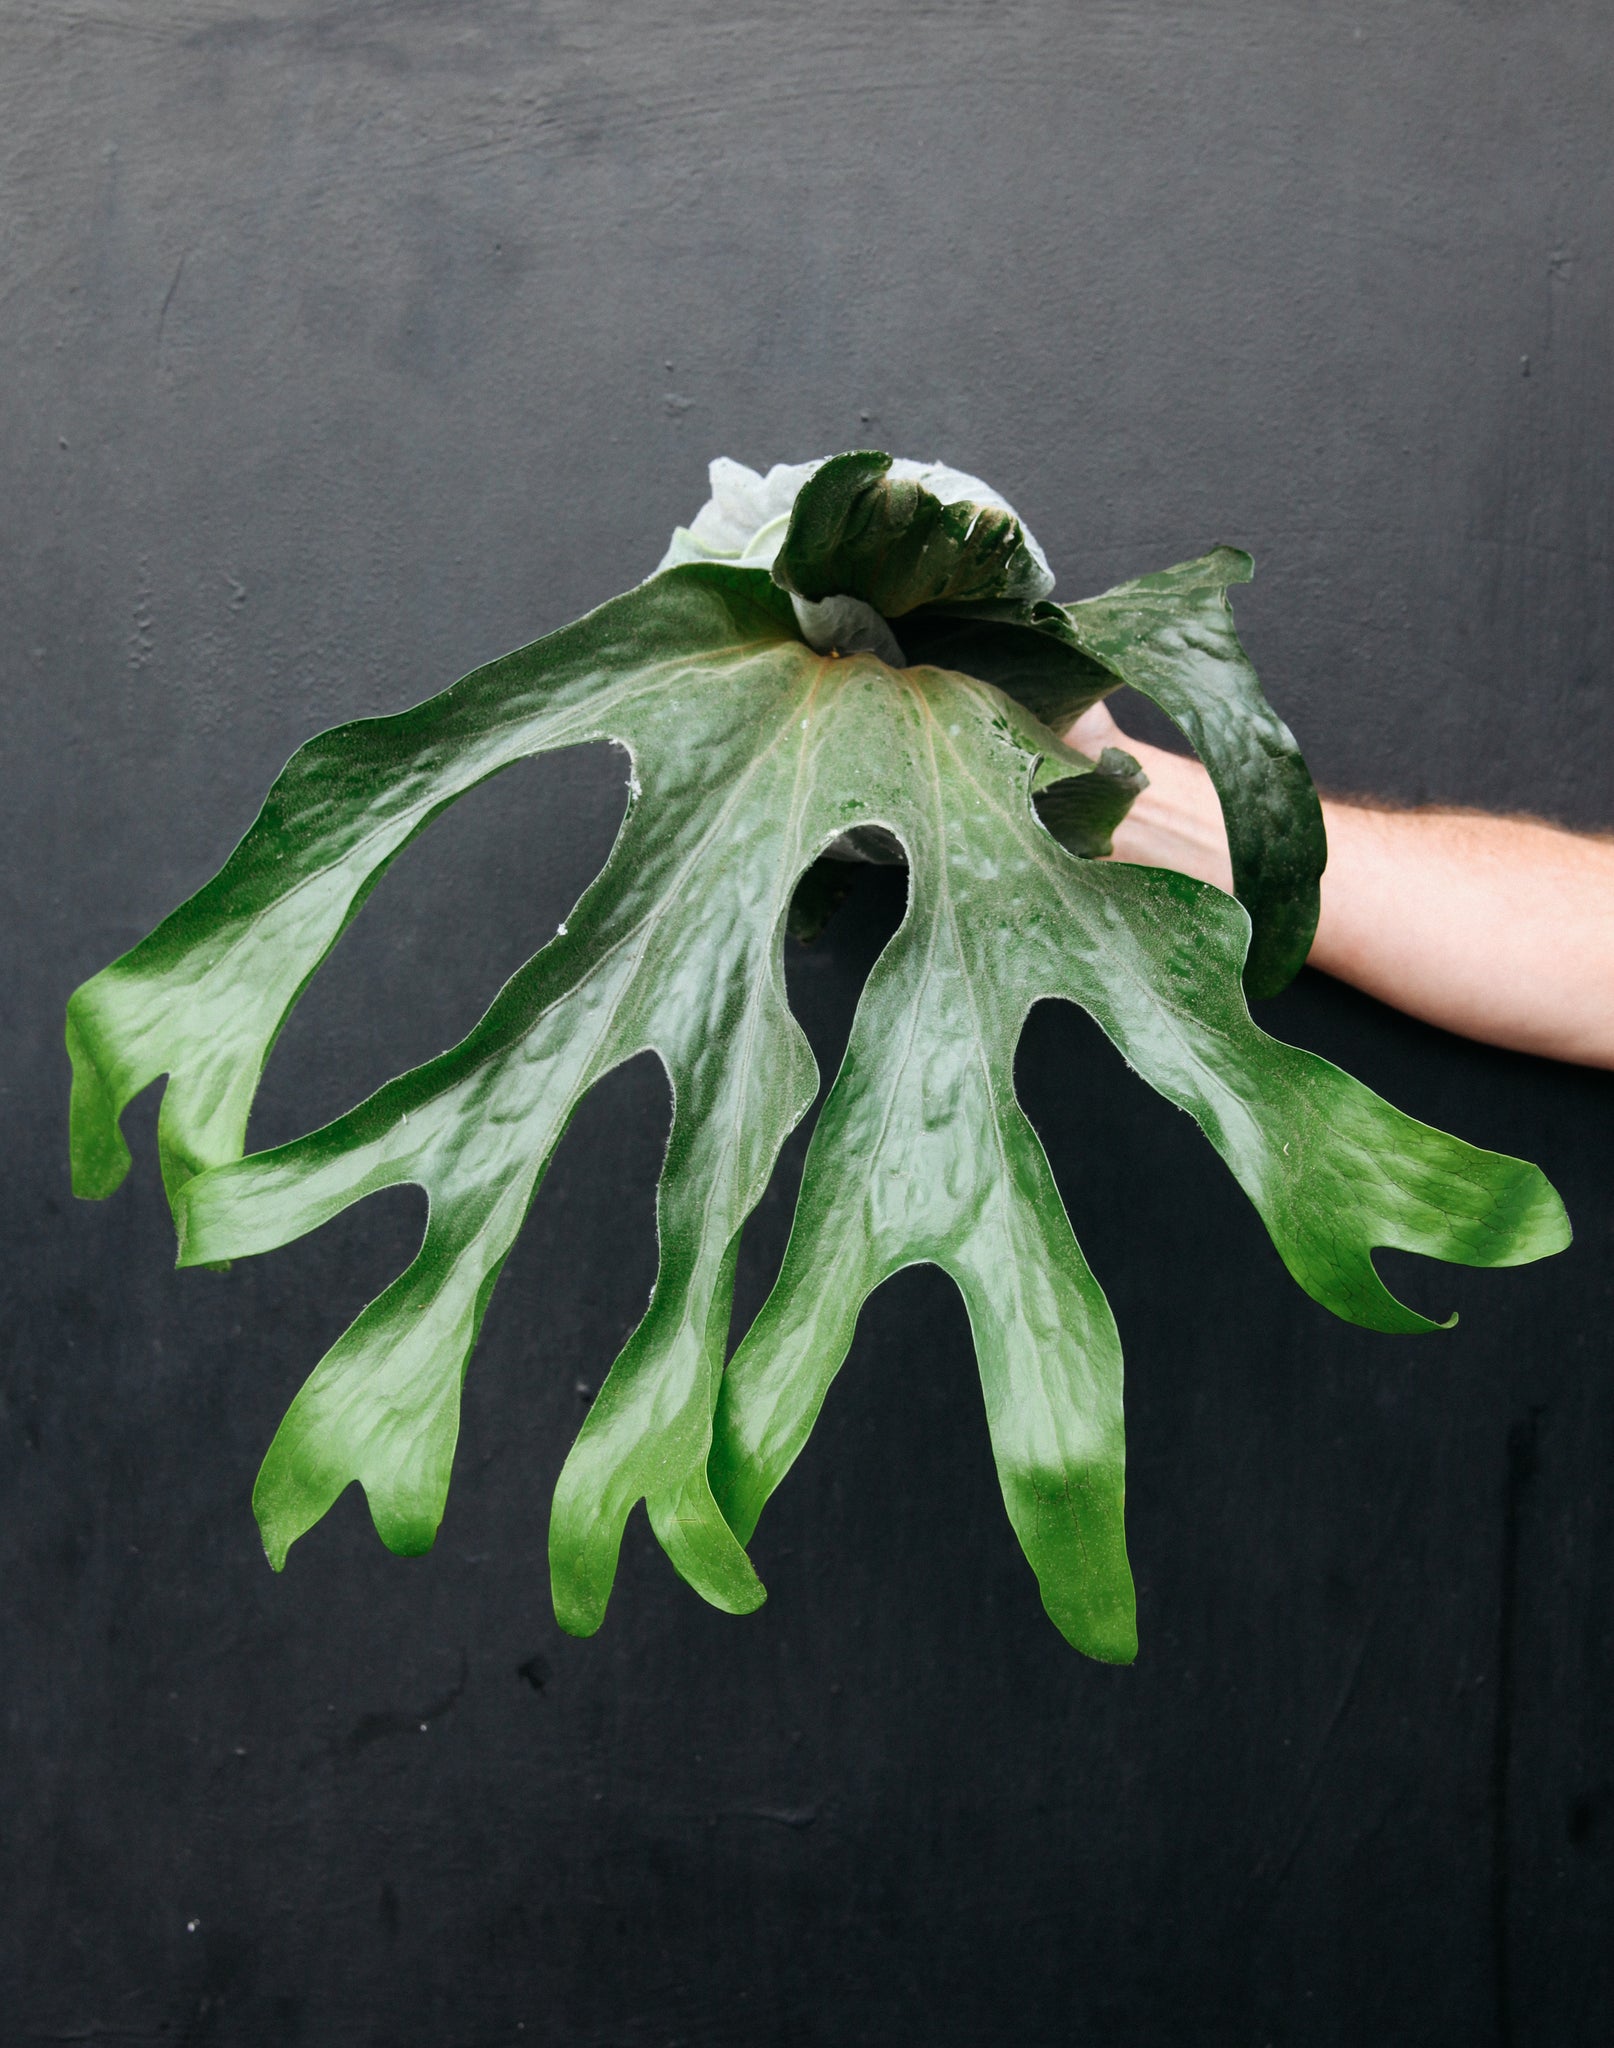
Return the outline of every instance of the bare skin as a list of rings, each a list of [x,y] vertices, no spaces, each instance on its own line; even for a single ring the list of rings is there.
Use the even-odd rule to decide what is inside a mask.
[[[1436,808],[1403,810],[1324,798],[1328,851],[1319,925],[1308,963],[1420,1019],[1473,1039],[1564,1061],[1614,1069],[1614,838],[1576,833],[1536,819]],[[1114,859],[1170,867],[1231,890],[1231,868],[1219,803],[1201,765],[1124,736],[1101,704],[1082,716],[1067,737],[1089,755],[1108,745],[1122,746],[1142,762],[1150,784],[1115,835]]]

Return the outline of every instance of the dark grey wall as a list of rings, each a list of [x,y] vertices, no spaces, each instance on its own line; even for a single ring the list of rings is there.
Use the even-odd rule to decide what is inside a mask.
[[[1609,607],[1611,17],[1606,5],[828,0],[797,10],[716,0],[232,7],[209,0],[12,1],[0,18],[3,363],[5,1067],[0,2033],[19,2042],[758,2044],[1603,2043],[1614,2024],[1614,1408],[1609,1375],[1612,1080],[1464,1046],[1313,978],[1267,1015],[1421,1116],[1546,1165],[1580,1234],[1549,1267],[1489,1276],[1403,1267],[1419,1300],[1464,1312],[1451,1337],[1399,1342],[1344,1328],[1297,1294],[1212,1153],[1069,1012],[1033,1019],[1021,1079],[1128,1345],[1133,1545],[1145,1648],[1131,1672],[1083,1663],[1048,1626],[998,1504],[961,1307],[937,1275],[909,1273],[875,1299],[816,1438],[758,1535],[771,1604],[745,1624],[704,1610],[636,1527],[605,1633],[574,1644],[551,1622],[542,1556],[548,1494],[585,1400],[645,1297],[665,1090],[648,1066],[615,1077],[577,1122],[498,1294],[471,1377],[450,1517],[429,1560],[391,1560],[352,1494],[273,1579],[247,1511],[256,1458],[318,1351],[405,1257],[420,1215],[401,1195],[230,1275],[175,1274],[142,1103],[137,1174],[113,1204],[75,1208],[65,1192],[63,998],[213,870],[290,749],[336,717],[401,706],[636,580],[723,450],[762,464],[867,441],[977,469],[1016,497],[1074,594],[1231,539],[1260,559],[1240,621],[1324,783],[1614,822]],[[476,795],[390,876],[276,1053],[254,1138],[290,1136],[456,1033],[570,904],[609,842],[621,793],[611,767],[584,755],[531,767]],[[884,877],[791,972],[824,1060],[899,903]],[[741,1294],[754,1306],[783,1241],[798,1143],[748,1242]]]

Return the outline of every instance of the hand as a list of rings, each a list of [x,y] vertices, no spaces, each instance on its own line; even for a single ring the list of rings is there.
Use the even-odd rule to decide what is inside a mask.
[[[1118,728],[1106,704],[1100,703],[1087,710],[1065,734],[1068,744],[1095,759],[1106,746],[1120,747],[1140,761],[1149,783],[1115,833],[1113,858],[1130,863],[1174,868],[1232,893],[1231,863],[1220,804],[1205,769],[1197,762],[1129,738]]]
[[[1330,858],[1322,882],[1320,923],[1308,963],[1430,1023],[1488,1043],[1593,1066],[1614,1068],[1614,837],[1572,833],[1543,820],[1437,808],[1413,810],[1323,799]],[[1069,744],[1094,757],[1110,744],[1136,756],[1150,781],[1115,834],[1113,859],[1173,868],[1231,892],[1231,865],[1218,800],[1202,765],[1124,736],[1102,703],[1086,712],[1066,734]]]

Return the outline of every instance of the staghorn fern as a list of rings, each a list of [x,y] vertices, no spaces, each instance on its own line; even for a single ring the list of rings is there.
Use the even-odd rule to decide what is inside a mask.
[[[743,1546],[807,1437],[869,1291],[902,1266],[929,1260],[953,1275],[968,1304],[1004,1501],[1054,1622],[1078,1649],[1117,1662],[1136,1654],[1134,1596],[1125,1553],[1121,1347],[1011,1083],[1016,1040],[1034,1002],[1060,996],[1087,1008],[1144,1080],[1194,1117],[1254,1203],[1295,1280],[1337,1315],[1386,1332],[1436,1327],[1388,1294],[1370,1259],[1384,1245],[1482,1267],[1525,1263],[1568,1242],[1563,1208],[1539,1170],[1420,1125],[1329,1064],[1263,1034],[1245,1000],[1280,990],[1309,950],[1325,850],[1320,807],[1293,738],[1267,705],[1234,633],[1226,587],[1249,578],[1249,558],[1226,548],[1065,608],[1051,602],[1048,563],[1009,505],[959,472],[857,453],[759,475],[718,461],[711,500],[645,584],[407,712],[333,729],[297,753],[218,876],[71,998],[73,1184],[85,1196],[110,1195],[130,1164],[118,1120],[133,1095],[166,1074],[158,1141],[184,1266],[223,1261],[284,1245],[375,1189],[413,1181],[431,1205],[419,1255],[335,1343],[290,1406],[258,1477],[253,1501],[272,1563],[358,1479],[384,1542],[401,1553],[429,1548],[445,1507],[464,1371],[492,1288],[569,1116],[600,1076],[648,1048],[666,1065],[675,1108],[658,1197],[660,1268],[651,1300],[583,1424],[556,1489],[549,1545],[557,1616],[577,1634],[602,1621],[626,1518],[640,1498],[673,1565],[711,1603],[743,1613],[765,1597]],[[287,1012],[392,858],[454,798],[518,758],[601,738],[629,750],[631,801],[610,859],[554,938],[508,982],[464,1041],[295,1143],[242,1158],[253,1091]],[[738,1236],[818,1082],[784,994],[783,940],[823,921],[849,857],[907,861],[908,914],[872,973],[809,1149],[793,1232],[773,1293],[725,1368]],[[1121,683],[1153,697],[1198,748],[1222,798],[1239,900],[1178,874],[1100,861],[1142,778],[1126,754],[1086,760],[1055,735]]]

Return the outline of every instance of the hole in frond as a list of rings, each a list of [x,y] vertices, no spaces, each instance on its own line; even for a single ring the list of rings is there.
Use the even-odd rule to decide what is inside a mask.
[[[799,1458],[766,1509],[750,1547],[775,1601],[809,1629],[833,1615],[878,1629],[892,1656],[934,1658],[937,1644],[1001,1643],[1005,1622],[1031,1639],[1046,1626],[1037,1587],[1004,1514],[967,1313],[954,1280],[935,1265],[917,1264],[892,1275],[864,1302],[852,1347]]]
[[[1376,1247],[1372,1254],[1372,1264],[1383,1284],[1398,1302],[1437,1323],[1444,1323],[1453,1313],[1478,1312],[1475,1283],[1500,1277],[1393,1247]]]
[[[236,1343],[249,1343],[261,1370],[253,1378],[266,1383],[265,1412],[270,1418],[260,1451],[292,1398],[325,1353],[361,1311],[411,1266],[424,1240],[428,1209],[426,1190],[414,1183],[399,1183],[366,1196],[314,1230],[263,1257],[237,1260],[222,1277],[232,1322],[244,1332]]]
[[[1191,757],[1193,750],[1172,720],[1151,699],[1123,686],[1104,701],[1127,737],[1180,756]]]
[[[1226,1316],[1236,1326],[1251,1272],[1270,1269],[1275,1280],[1291,1287],[1259,1219],[1197,1125],[1135,1074],[1090,1015],[1069,1001],[1046,1000],[1032,1006],[1014,1062],[1016,1095],[1043,1144],[1078,1241],[1115,1314],[1124,1342],[1161,1324],[1168,1295],[1170,1317],[1182,1318],[1182,1296],[1159,1286],[1162,1269],[1196,1274],[1197,1317]]]
[[[666,1071],[657,1055],[646,1051],[603,1077],[583,1099],[558,1147],[501,1276],[488,1311],[462,1403],[461,1463],[466,1471],[497,1462],[499,1500],[479,1503],[495,1527],[533,1526],[534,1501],[546,1504],[567,1451],[613,1361],[643,1313],[657,1272],[656,1192],[668,1140],[672,1102]]]
[[[621,749],[600,743],[514,763],[458,799],[397,857],[310,985],[275,1048],[253,1116],[248,1149],[263,1149],[322,1125],[395,1076],[455,1043],[474,1025],[508,977],[547,942],[608,858],[628,802],[628,757]]]
[[[820,1108],[844,1056],[859,998],[875,963],[900,926],[907,907],[908,870],[848,862],[850,889],[831,924],[811,946],[787,940],[784,954],[788,1003],[806,1035],[819,1070],[820,1088],[814,1107],[785,1142],[765,1195],[745,1227],[740,1251],[730,1349],[753,1319],[778,1272],[795,1207],[806,1150]]]

